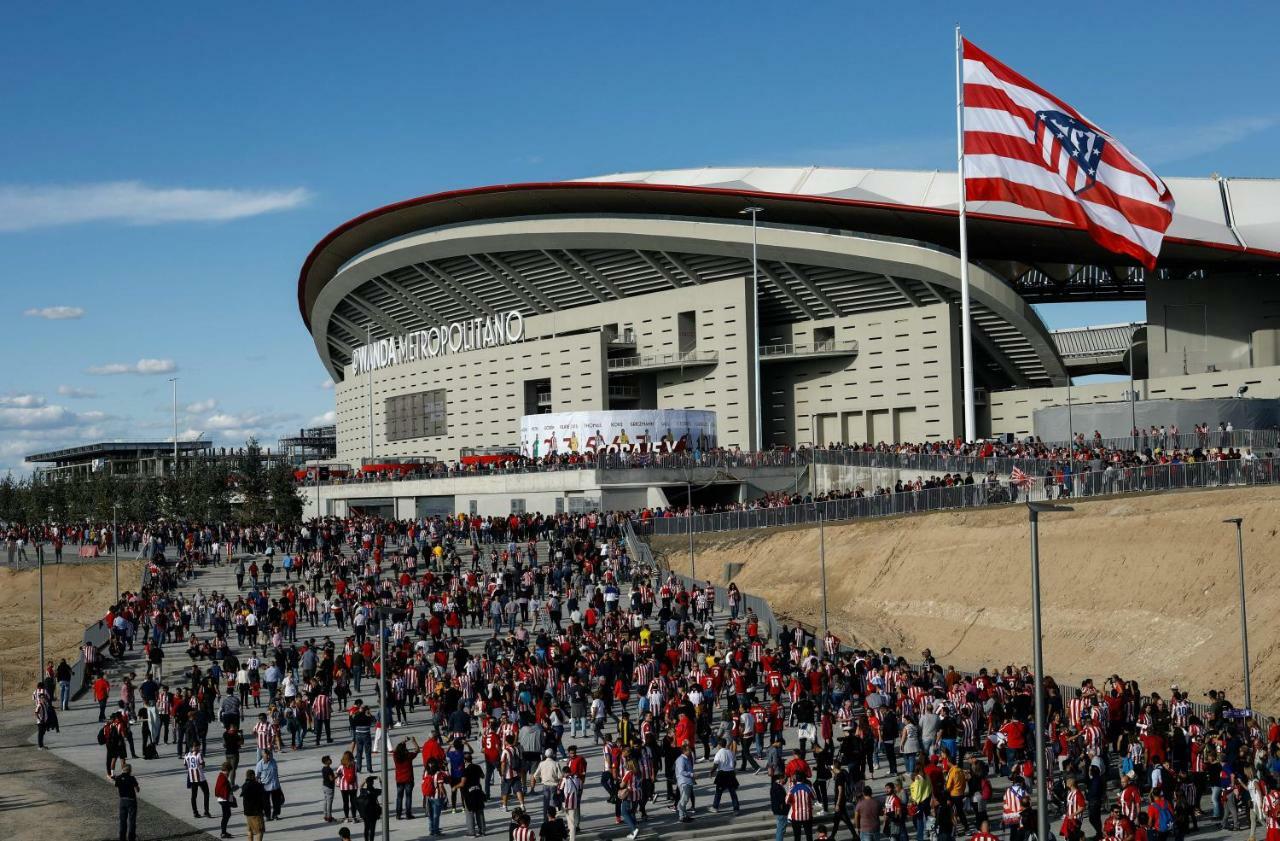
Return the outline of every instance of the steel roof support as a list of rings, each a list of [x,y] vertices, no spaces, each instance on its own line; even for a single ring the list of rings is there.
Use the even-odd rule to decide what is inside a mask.
[[[761,271],[787,299],[798,308],[809,319],[813,321],[821,317],[791,290],[788,284],[766,263],[762,262],[759,267]]]
[[[573,266],[566,260],[550,250],[542,250],[541,253],[546,257],[566,275],[574,279],[580,286],[591,294],[597,301],[602,302],[608,300],[605,294],[592,284],[584,274]]]
[[[782,266],[797,279],[797,281],[831,312],[832,317],[837,317],[843,314],[827,295],[814,283],[809,279],[799,267],[786,262],[780,262]]]
[[[468,254],[468,258],[496,281],[510,294],[516,299],[523,302],[532,312],[539,313],[550,311],[545,305],[541,305],[535,299],[518,288],[513,281],[505,276],[498,270],[481,259],[480,255]]]
[[[525,276],[496,254],[490,253],[482,255],[494,263],[501,271],[506,272],[513,282],[517,281],[540,303],[545,307],[548,312],[554,311],[560,308],[543,293],[536,283],[529,281]]]
[[[584,257],[571,250],[566,249],[564,253],[592,277],[598,283],[618,299],[626,297],[618,287]]]
[[[433,282],[462,314],[470,313],[472,317],[480,317],[484,315],[484,311],[459,291],[460,287],[459,281],[446,271],[430,262],[410,264],[414,269],[426,279]]]
[[[638,249],[634,252],[642,258],[645,262],[671,284],[673,288],[679,289],[683,286],[677,277],[673,274],[664,266],[645,251]]]

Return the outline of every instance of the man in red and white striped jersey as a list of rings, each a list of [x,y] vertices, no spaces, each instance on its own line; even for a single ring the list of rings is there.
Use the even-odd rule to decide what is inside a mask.
[[[808,841],[813,840],[814,791],[807,781],[806,776],[802,772],[796,778],[787,795],[788,818],[792,825],[794,837],[798,840],[802,832]]]

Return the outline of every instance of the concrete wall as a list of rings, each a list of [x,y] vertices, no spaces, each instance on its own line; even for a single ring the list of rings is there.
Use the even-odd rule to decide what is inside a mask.
[[[958,320],[951,305],[939,304],[788,324],[775,335],[761,335],[762,344],[788,343],[812,344],[817,328],[834,327],[836,342],[857,340],[858,356],[765,363],[762,376],[768,397],[766,405],[766,445],[809,441],[817,444],[939,440],[953,437],[957,432],[957,405],[959,398],[959,355],[952,352]]]
[[[1138,401],[1191,400],[1206,398],[1233,398],[1240,386],[1247,385],[1249,398],[1280,399],[1280,365],[1241,371],[1207,373],[1137,380],[1135,385]],[[1039,434],[1034,425],[1035,410],[1057,405],[1066,406],[1067,391],[1066,387],[1002,391],[989,393],[992,435],[1012,433],[1019,437]],[[1128,380],[1074,386],[1070,391],[1073,405],[1111,402],[1127,405]],[[1076,431],[1092,434],[1093,428],[1084,429],[1077,420]],[[1204,417],[1197,421],[1217,423],[1218,418]],[[1127,426],[1116,437],[1127,435],[1132,427]]]
[[[1203,374],[1213,365],[1219,372],[1280,364],[1280,359],[1275,359],[1277,333],[1280,329],[1280,294],[1273,278],[1216,273],[1210,280],[1165,278],[1149,283],[1147,288],[1148,348],[1151,377],[1158,378],[1187,374]]]
[[[1196,424],[1207,423],[1214,429],[1222,422],[1229,422],[1235,430],[1271,430],[1280,425],[1280,400],[1219,398],[1194,400],[1139,400],[1131,407],[1128,402],[1078,405],[1072,407],[1069,415],[1067,407],[1059,406],[1034,410],[1034,433],[1047,441],[1065,441],[1069,436],[1069,421],[1075,431],[1091,435],[1095,429],[1105,438],[1124,438],[1132,432],[1136,414],[1136,426],[1141,429],[1177,426],[1180,433],[1190,433]]]

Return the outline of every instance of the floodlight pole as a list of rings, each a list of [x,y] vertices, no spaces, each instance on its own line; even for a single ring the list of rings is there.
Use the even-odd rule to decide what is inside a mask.
[[[692,505],[692,486],[691,481],[686,481],[686,496],[688,513],[686,519],[688,538],[688,549],[690,564],[690,578],[696,580],[696,567],[693,532],[693,521],[694,511]]]
[[[763,451],[763,389],[761,381],[760,342],[760,312],[758,270],[758,215],[764,209],[757,206],[750,206],[739,212],[751,215],[752,237],[752,261],[753,356],[755,390],[755,450],[759,452]]]
[[[1045,712],[1043,650],[1040,586],[1040,569],[1038,539],[1038,517],[1040,513],[1052,513],[1075,510],[1068,506],[1058,506],[1027,500],[1030,528],[1031,586],[1035,728],[1036,807],[1038,839],[1048,839],[1048,803],[1045,748]]]
[[[115,593],[115,600],[118,605],[120,597],[119,564],[118,545],[118,515],[119,503],[113,503],[113,527],[112,531],[113,543],[114,585]]]
[[[820,559],[822,602],[822,616],[824,644],[826,636],[829,632],[827,583],[825,559],[825,533],[824,526],[825,514],[819,507],[818,521],[820,544]]]
[[[173,389],[173,474],[176,476],[178,472],[178,401],[177,395],[178,391],[178,377],[173,377],[168,380],[172,383]]]
[[[367,380],[369,423],[368,443],[369,447],[369,463],[372,464],[374,460],[374,420],[373,387],[373,367],[371,363],[373,356],[371,347],[372,343],[371,334],[372,327],[370,322],[366,328],[366,350]]]
[[[1223,519],[1223,523],[1232,523],[1236,526],[1238,564],[1240,623],[1243,666],[1243,681],[1245,708],[1252,711],[1250,667],[1247,628],[1246,593],[1245,582],[1245,571],[1243,549],[1242,527],[1243,517]]]

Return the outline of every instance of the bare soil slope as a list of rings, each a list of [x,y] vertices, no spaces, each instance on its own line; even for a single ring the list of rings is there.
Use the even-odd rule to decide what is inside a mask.
[[[1280,488],[1244,488],[1076,502],[1076,512],[1041,516],[1040,534],[1046,670],[1063,681],[1118,673],[1162,694],[1175,682],[1195,694],[1218,687],[1242,699],[1235,528],[1221,519],[1244,516],[1244,538],[1254,705],[1264,712],[1280,715],[1280,590],[1275,577],[1280,554]],[[1024,507],[930,514],[829,526],[825,530],[830,625],[844,640],[868,647],[891,646],[896,653],[913,658],[927,646],[941,662],[963,668],[1031,662],[1029,528]],[[817,528],[706,536],[697,543],[697,572],[721,583],[726,563],[743,564],[735,580],[742,590],[767,597],[780,621],[797,620],[812,628],[821,626]],[[679,572],[689,573],[685,539],[658,538],[653,545]]]
[[[55,665],[62,656],[74,664],[85,627],[103,617],[112,597],[113,569],[111,562],[45,565],[45,633],[46,659],[52,659]],[[3,696],[6,709],[13,703],[26,703],[38,676],[38,571],[0,569],[0,674],[3,680]],[[141,561],[122,562],[120,574],[124,589],[136,588],[141,572]]]

